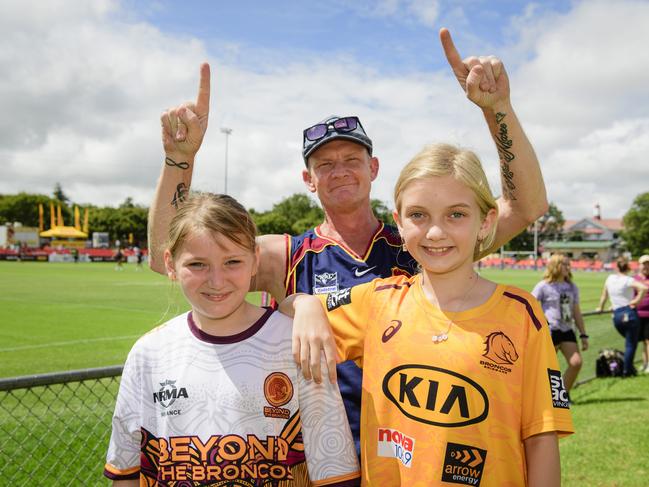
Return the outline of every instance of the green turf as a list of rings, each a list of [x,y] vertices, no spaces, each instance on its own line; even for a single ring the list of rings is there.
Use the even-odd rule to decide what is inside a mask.
[[[188,308],[178,286],[173,284],[164,276],[159,275],[146,268],[136,272],[134,265],[125,265],[123,271],[116,271],[112,263],[60,263],[0,262],[0,377],[5,377],[115,365],[123,363],[129,350],[138,337]]]
[[[570,487],[592,486],[603,487],[644,487],[649,485],[649,465],[646,460],[649,444],[649,373],[635,378],[623,379],[615,378],[594,380],[574,390],[571,394],[574,403],[571,409],[576,433],[560,441],[562,472],[562,485]]]

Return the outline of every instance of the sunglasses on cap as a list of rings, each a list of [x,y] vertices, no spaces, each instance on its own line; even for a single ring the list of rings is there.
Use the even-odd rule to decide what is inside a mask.
[[[351,132],[357,129],[358,126],[362,126],[358,117],[354,116],[339,118],[331,122],[319,123],[304,130],[304,137],[310,141],[316,141],[321,139],[331,131],[334,131],[338,133],[344,133]]]
[[[338,139],[348,140],[362,145],[366,147],[370,155],[372,154],[372,142],[367,135],[358,117],[356,116],[338,117],[332,116],[332,117],[310,127],[303,131],[303,156],[306,164],[307,159],[312,152],[326,143]]]

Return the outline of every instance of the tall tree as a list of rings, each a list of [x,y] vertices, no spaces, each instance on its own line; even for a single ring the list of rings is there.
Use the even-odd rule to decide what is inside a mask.
[[[66,194],[63,191],[61,184],[58,181],[55,185],[55,186],[53,194],[54,198],[62,203],[66,204],[70,202],[70,200]]]
[[[388,206],[382,201],[377,199],[371,199],[371,203],[372,209],[376,217],[384,223],[390,225],[394,225],[394,221],[392,216],[392,212]]]
[[[649,254],[649,191],[638,195],[634,200],[631,207],[623,217],[624,229],[622,232],[622,236],[626,244],[628,250],[634,255]]]
[[[15,195],[3,195],[0,199],[0,224],[6,223],[19,222],[28,227],[38,227],[39,222],[38,207],[39,203],[43,204],[45,213],[44,217],[45,228],[49,228],[49,203],[53,200],[49,197],[41,194],[31,194],[22,192]],[[62,205],[62,210],[64,218],[68,218],[70,214],[70,210],[66,205]]]
[[[319,205],[307,195],[303,193],[296,193],[286,198],[273,206],[272,210],[260,213],[251,211],[254,220],[258,227],[260,234],[277,233],[299,234],[321,223],[323,219],[324,215]]]

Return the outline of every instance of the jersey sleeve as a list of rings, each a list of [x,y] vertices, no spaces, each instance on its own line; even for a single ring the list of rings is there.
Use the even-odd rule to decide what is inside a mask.
[[[140,414],[141,380],[136,365],[135,352],[131,351],[124,367],[122,375],[114,413],[112,419],[112,431],[104,469],[104,475],[113,480],[139,479],[140,465],[140,445],[141,435]]]
[[[538,301],[542,302],[543,300],[544,281],[540,281],[540,282],[536,284],[531,293]]]
[[[304,379],[302,373],[297,371],[298,383],[299,404],[306,461],[310,479],[314,486],[329,486],[344,487],[360,485],[360,472],[356,451],[340,393],[336,384],[331,384],[327,379],[319,384]],[[327,367],[323,360],[322,365],[323,369]]]
[[[335,337],[338,354],[343,361],[350,360],[356,360],[362,368],[363,343],[368,323],[374,286],[374,281],[325,295],[318,295],[325,309]]]
[[[521,435],[523,440],[540,433],[556,431],[560,438],[574,432],[570,409],[568,394],[564,386],[555,351],[548,327],[535,325],[535,320],[538,324],[544,322],[542,309],[537,300],[530,296],[529,303],[531,307],[529,311],[526,326],[529,331],[525,352],[522,401],[522,428]]]

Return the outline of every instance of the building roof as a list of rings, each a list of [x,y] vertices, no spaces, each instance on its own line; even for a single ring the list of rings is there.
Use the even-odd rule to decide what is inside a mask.
[[[615,244],[611,241],[553,241],[551,242],[545,242],[543,245],[544,249],[550,250],[567,249],[589,249],[598,250],[610,248]]]
[[[565,220],[563,228],[564,230],[569,232],[576,225],[585,221],[590,228],[597,227],[608,230],[613,231],[619,231],[624,229],[623,220],[618,218],[619,219],[598,219],[589,217],[576,220]]]

